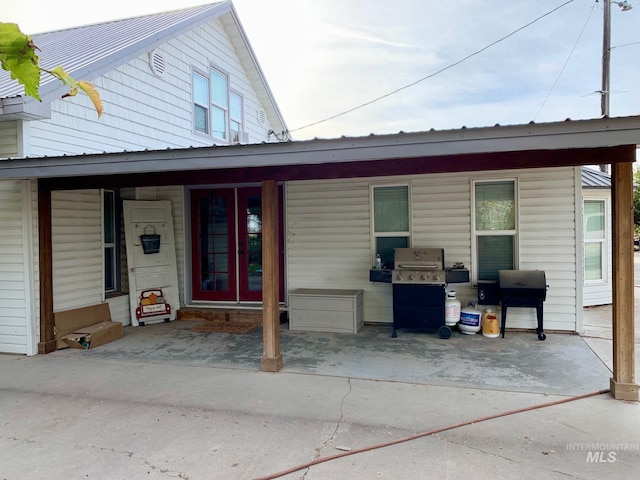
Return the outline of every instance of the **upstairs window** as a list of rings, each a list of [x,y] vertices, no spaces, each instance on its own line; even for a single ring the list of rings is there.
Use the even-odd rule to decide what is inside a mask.
[[[501,180],[499,181],[476,181],[473,185],[473,250],[475,261],[475,280],[498,280],[498,271],[502,269],[508,270],[517,269],[517,211],[516,180]]]
[[[230,139],[232,143],[240,143],[243,139],[243,100],[242,96],[234,92],[230,92],[230,106],[229,110],[230,122]]]
[[[211,79],[211,99],[212,103],[211,114],[212,136],[223,139],[228,139],[228,120],[229,100],[228,77],[221,72],[215,69],[211,69],[210,75]]]
[[[201,133],[220,139],[229,140],[230,118],[230,103],[229,80],[228,75],[217,69],[211,68],[208,75],[201,72],[194,71],[192,77],[194,112],[194,130]]]
[[[199,132],[209,134],[209,107],[210,103],[209,98],[209,79],[198,73],[194,72],[193,77],[193,89],[194,111],[194,129]]]
[[[395,248],[406,248],[410,246],[410,193],[408,185],[396,185],[392,186],[372,186],[373,215],[372,222],[372,231],[374,251],[372,261],[372,265],[375,260],[376,254],[380,254],[383,266],[391,267],[393,265]]]

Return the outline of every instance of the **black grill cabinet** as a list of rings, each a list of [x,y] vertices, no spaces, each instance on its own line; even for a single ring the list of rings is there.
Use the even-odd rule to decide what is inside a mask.
[[[546,299],[547,286],[546,281],[545,272],[538,270],[499,270],[499,292],[501,308],[501,334],[504,339],[507,313],[507,307],[527,307],[536,308],[537,320],[537,329],[538,339],[542,341],[546,339],[543,329],[543,303]]]

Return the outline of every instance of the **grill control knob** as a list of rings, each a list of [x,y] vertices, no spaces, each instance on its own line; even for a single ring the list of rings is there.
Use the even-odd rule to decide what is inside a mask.
[[[411,281],[412,281],[416,278],[415,277],[414,275],[409,275],[409,278],[407,278]]]
[[[423,281],[426,281],[428,277],[426,276],[428,275],[423,275],[425,274],[421,275],[420,279]]]
[[[398,281],[402,281],[403,279],[402,275],[399,272],[396,277],[396,278]]]

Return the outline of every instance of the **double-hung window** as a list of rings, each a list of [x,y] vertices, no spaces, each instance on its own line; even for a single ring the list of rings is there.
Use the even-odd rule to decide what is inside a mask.
[[[605,214],[606,210],[606,204],[605,200],[584,200],[584,276],[585,282],[594,282],[603,281],[605,277],[605,262],[606,218]]]
[[[383,265],[392,266],[394,259],[394,248],[405,248],[410,246],[410,192],[409,185],[386,185],[384,186],[372,186],[372,233],[374,250],[372,261],[374,261],[376,254],[380,254]]]
[[[206,134],[209,134],[209,107],[210,103],[209,96],[209,81],[207,77],[197,72],[193,72],[193,87],[194,115],[194,129],[199,132]]]
[[[211,135],[217,138],[228,139],[228,120],[229,100],[228,77],[220,71],[212,68],[210,72],[211,84],[211,99],[212,103],[211,112],[211,120],[212,130]]]
[[[229,80],[228,75],[217,69],[211,68],[208,75],[198,71],[194,71],[192,75],[194,111],[194,130],[214,137],[220,139],[229,140],[229,117],[230,103]]]
[[[517,182],[513,180],[497,180],[493,181],[473,181],[473,248],[475,271],[475,280],[498,280],[498,271],[502,269],[509,270],[517,268],[517,240],[518,236],[517,195]]]
[[[243,100],[242,96],[235,92],[231,92],[229,99],[230,135],[230,139],[232,143],[238,143],[242,141],[243,129]]]

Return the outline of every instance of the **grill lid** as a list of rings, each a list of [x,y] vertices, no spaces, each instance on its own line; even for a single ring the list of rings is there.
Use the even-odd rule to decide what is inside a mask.
[[[538,297],[545,299],[547,289],[545,272],[540,270],[499,270],[499,288],[501,296]]]
[[[404,269],[435,270],[444,270],[444,249],[440,248],[396,248],[394,252],[394,260],[395,268],[400,270]]]
[[[410,284],[443,285],[447,282],[444,269],[444,249],[440,248],[417,248],[396,248],[394,252],[394,263],[395,267],[392,276],[392,284]]]

